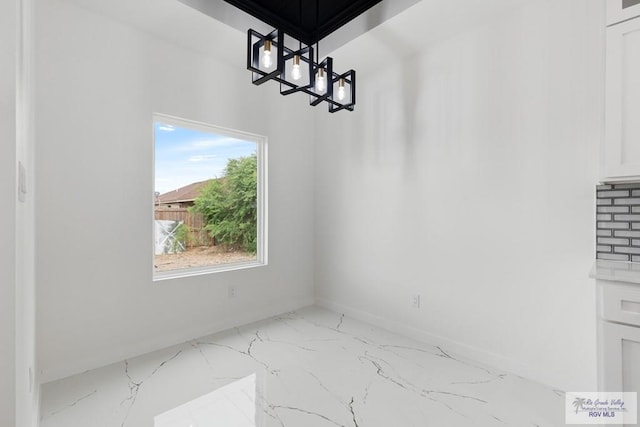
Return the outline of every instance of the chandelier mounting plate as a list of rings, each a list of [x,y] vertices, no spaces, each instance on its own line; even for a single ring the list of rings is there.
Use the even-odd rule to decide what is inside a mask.
[[[303,0],[226,0],[224,1],[238,8],[271,26],[279,29],[307,45],[313,45],[383,0],[319,0],[313,1]]]

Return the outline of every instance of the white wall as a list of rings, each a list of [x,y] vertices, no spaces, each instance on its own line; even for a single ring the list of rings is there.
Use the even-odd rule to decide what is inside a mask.
[[[354,114],[318,111],[313,121],[305,97],[280,97],[274,85],[251,86],[247,71],[165,41],[59,0],[38,4],[36,131],[38,258],[38,346],[44,381],[50,380],[312,302],[314,278],[319,302],[417,337],[432,340],[504,368],[568,390],[595,389],[595,317],[593,285],[587,276],[593,257],[593,187],[596,177],[597,145],[602,135],[603,15],[601,0],[536,2],[452,39],[424,48],[421,53],[380,71],[359,70],[358,107]],[[269,267],[156,283],[151,282],[151,115],[154,111],[267,135],[270,139]],[[228,40],[244,51],[245,36],[230,29]],[[409,310],[410,294],[422,294],[422,309]],[[239,286],[238,299],[227,300],[227,285]],[[118,224],[116,231],[108,231],[104,224]]]
[[[0,222],[3,236],[0,248],[0,426],[15,426],[15,225],[16,199],[15,183],[16,171],[15,163],[16,159],[16,107],[15,98],[16,66],[17,4],[17,0],[4,3],[0,17],[0,78],[0,196],[3,201],[3,209],[0,209]]]
[[[308,136],[313,130],[313,117],[307,108],[299,108],[307,99],[280,97],[277,85],[252,86],[243,61],[233,68],[211,57],[168,43],[124,24],[58,0],[39,2],[36,75],[37,89],[37,165],[38,203],[37,207],[38,335],[39,355],[45,381],[96,367],[242,323],[313,303],[313,148]],[[238,271],[153,283],[151,275],[152,251],[152,115],[154,111],[269,136],[269,266]],[[230,28],[227,40],[244,53],[246,35]],[[230,301],[227,296],[227,285],[237,285],[239,295]]]
[[[354,114],[318,115],[318,141],[316,145],[316,294],[322,304],[418,337],[440,343],[456,351],[565,390],[595,389],[595,289],[588,275],[593,260],[594,196],[597,168],[597,148],[603,132],[603,1],[548,0],[535,2],[460,35],[424,48],[420,53],[374,74],[359,73],[357,110]],[[418,310],[409,308],[411,294],[422,294],[422,307]],[[384,57],[385,62],[394,64],[394,58]]]

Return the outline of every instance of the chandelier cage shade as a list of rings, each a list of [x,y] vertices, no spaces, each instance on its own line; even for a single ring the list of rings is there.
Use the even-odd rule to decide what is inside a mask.
[[[353,111],[356,99],[356,74],[354,69],[340,75],[333,71],[333,60],[330,56],[319,62],[314,61],[314,48],[288,36],[294,43],[288,46],[296,45],[295,49],[285,45],[285,33],[277,29],[265,36],[252,29],[248,29],[247,68],[252,74],[252,84],[259,85],[271,80],[280,83],[280,94],[285,95],[300,92],[307,94],[310,99],[310,105],[316,106],[325,101],[328,105],[328,111],[332,113],[343,110]]]

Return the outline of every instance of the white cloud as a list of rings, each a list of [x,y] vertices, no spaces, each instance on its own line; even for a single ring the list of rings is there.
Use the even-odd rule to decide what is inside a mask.
[[[195,155],[188,158],[189,163],[190,162],[197,162],[210,161],[215,159],[218,157],[215,155]]]
[[[218,139],[206,139],[198,140],[194,141],[189,144],[185,145],[185,149],[189,150],[211,148],[216,148],[233,146],[239,142],[245,142],[240,140],[232,138],[220,138]]]
[[[172,132],[176,130],[175,129],[173,126],[168,125],[164,126],[165,125],[157,127],[159,128],[157,129],[159,130],[168,132]]]

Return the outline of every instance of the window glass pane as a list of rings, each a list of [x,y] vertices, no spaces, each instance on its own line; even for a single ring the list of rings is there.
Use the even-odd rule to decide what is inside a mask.
[[[154,273],[160,274],[164,272],[198,270],[226,265],[240,264],[259,260],[260,252],[259,213],[259,147],[260,143],[240,133],[205,125],[158,117],[154,122],[155,162],[154,227]]]

